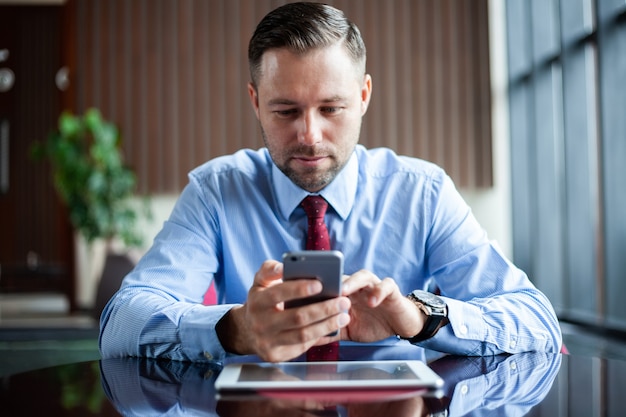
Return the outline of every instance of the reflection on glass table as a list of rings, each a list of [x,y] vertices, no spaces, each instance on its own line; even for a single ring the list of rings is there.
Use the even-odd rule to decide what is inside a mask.
[[[14,417],[39,415],[54,416],[232,416],[236,415],[261,416],[279,412],[281,416],[297,415],[326,416],[410,415],[489,416],[523,415],[533,417],[623,416],[626,405],[622,389],[626,384],[626,361],[616,358],[575,355],[550,355],[530,353],[509,356],[477,357],[432,356],[413,346],[373,347],[341,345],[340,356],[341,360],[369,360],[423,359],[445,380],[445,386],[437,396],[407,395],[366,396],[360,399],[336,398],[272,398],[255,395],[233,398],[216,398],[214,383],[222,365],[216,363],[196,364],[163,360],[125,359],[80,362],[0,377],[0,394],[1,414]],[[250,357],[231,357],[231,362],[247,362],[255,359]]]
[[[125,415],[188,415],[249,416],[253,417],[272,416],[332,415],[365,417],[369,416],[474,415],[524,415],[548,393],[561,364],[561,355],[552,355],[529,353],[510,356],[476,357],[456,357],[446,356],[428,364],[445,380],[445,388],[436,395],[380,396],[375,395],[339,398],[333,395],[327,399],[305,395],[286,398],[260,395],[233,396],[217,399],[213,384],[220,367],[179,362],[169,362],[132,359],[102,361],[102,374],[104,390],[118,410]]]

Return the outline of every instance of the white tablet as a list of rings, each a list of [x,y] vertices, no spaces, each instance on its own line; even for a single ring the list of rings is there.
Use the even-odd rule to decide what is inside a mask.
[[[422,361],[353,361],[319,362],[247,363],[232,363],[225,366],[217,378],[215,385],[217,391],[239,391],[246,392],[316,390],[374,390],[429,389],[436,389],[442,387],[444,381]]]

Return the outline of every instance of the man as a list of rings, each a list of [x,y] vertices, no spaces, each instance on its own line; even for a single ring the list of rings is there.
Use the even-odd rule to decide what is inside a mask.
[[[366,113],[372,92],[372,79],[365,71],[366,52],[359,31],[339,10],[320,4],[292,3],[270,12],[259,24],[249,44],[249,61],[252,80],[248,89],[252,106],[260,123],[266,148],[242,151],[212,160],[190,173],[190,181],[151,248],[106,307],[101,318],[101,350],[103,357],[134,355],[197,361],[218,360],[228,354],[256,354],[268,362],[293,359],[311,348],[339,340],[372,342],[396,336],[427,348],[463,355],[484,355],[505,352],[537,351],[557,352],[561,342],[559,326],[550,302],[487,238],[443,170],[422,160],[398,156],[388,149],[367,150],[358,144],[362,117]],[[321,284],[312,280],[282,281],[282,253],[304,248],[308,222],[301,201],[310,194],[321,195],[328,204],[325,220],[330,234],[331,248],[344,253],[346,274],[341,297],[306,306],[284,309],[284,302],[321,292]],[[219,306],[204,306],[199,303],[212,280],[217,286]],[[441,298],[418,291],[433,285],[439,289]],[[339,328],[338,336],[328,336]]]

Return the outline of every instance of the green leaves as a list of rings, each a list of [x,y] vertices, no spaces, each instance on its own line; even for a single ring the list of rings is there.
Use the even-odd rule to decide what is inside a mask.
[[[68,208],[73,226],[90,242],[98,238],[111,239],[119,236],[127,246],[139,246],[143,241],[135,228],[137,213],[130,201],[136,186],[136,176],[132,170],[124,166],[119,131],[114,124],[104,120],[97,109],[89,109],[82,117],[65,112],[59,117],[58,130],[50,134],[46,142],[36,146],[33,152],[36,157],[47,157],[51,161],[55,188]],[[147,208],[145,214],[150,215]]]

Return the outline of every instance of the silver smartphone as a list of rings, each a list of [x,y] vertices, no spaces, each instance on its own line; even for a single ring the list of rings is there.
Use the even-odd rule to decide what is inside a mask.
[[[298,251],[296,252],[288,252],[283,255],[283,265],[284,263],[283,276],[283,280],[304,279],[318,279],[322,284],[323,288],[322,292],[313,296],[289,301],[284,304],[286,308],[301,306],[337,297],[341,294],[341,285],[343,273],[343,265],[344,261],[343,254],[338,251]]]

